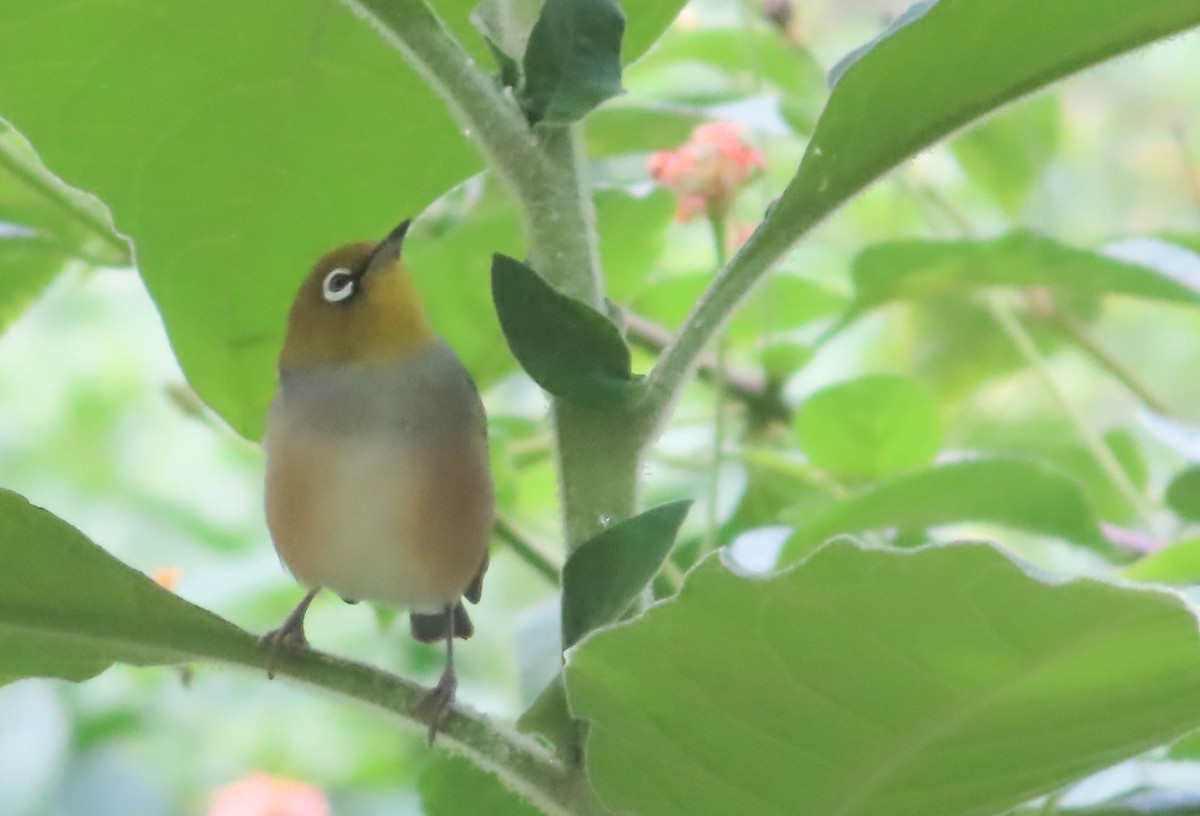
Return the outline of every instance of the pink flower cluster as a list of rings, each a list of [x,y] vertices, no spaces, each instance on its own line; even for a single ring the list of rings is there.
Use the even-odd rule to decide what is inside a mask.
[[[261,773],[256,773],[217,790],[206,816],[329,816],[330,810],[327,798],[319,788]]]
[[[761,153],[743,140],[740,125],[729,122],[712,122],[697,127],[688,142],[675,150],[654,153],[648,161],[649,174],[659,183],[675,191],[679,200],[678,219],[684,221],[706,214],[721,218],[727,214],[737,193],[765,164]]]

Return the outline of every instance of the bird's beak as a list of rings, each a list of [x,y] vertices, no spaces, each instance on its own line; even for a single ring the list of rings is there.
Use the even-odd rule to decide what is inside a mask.
[[[399,259],[404,238],[411,224],[411,219],[406,219],[388,234],[375,248],[363,268],[362,276],[380,268],[388,265]]]

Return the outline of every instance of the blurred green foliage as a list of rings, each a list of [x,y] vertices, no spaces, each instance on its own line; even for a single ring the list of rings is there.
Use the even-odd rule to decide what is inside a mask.
[[[255,632],[275,625],[299,595],[271,552],[261,513],[259,433],[287,298],[312,259],[331,245],[379,235],[399,217],[424,211],[405,250],[436,327],[461,354],[485,393],[500,507],[536,551],[561,564],[553,445],[543,398],[505,344],[487,283],[492,253],[521,257],[525,249],[514,201],[481,167],[457,125],[401,58],[338,2],[79,4],[47,24],[44,3],[13,3],[0,26],[0,114],[21,129],[0,136],[0,484],[30,497],[142,572],[182,566],[177,593]],[[1187,586],[1200,581],[1194,463],[1200,460],[1200,381],[1188,375],[1200,350],[1200,113],[1200,44],[1193,35],[1168,41],[1002,110],[893,172],[815,230],[756,291],[724,333],[727,396],[715,395],[711,371],[691,386],[645,464],[644,505],[696,499],[655,591],[671,595],[706,540],[727,544],[740,569],[771,569],[848,532],[879,548],[988,537],[1056,577],[1088,575]],[[571,703],[595,719],[596,785],[613,803],[659,813],[788,811],[799,794],[786,783],[806,764],[835,791],[860,783],[863,756],[888,774],[845,813],[993,812],[1168,739],[1197,714],[1194,623],[1173,597],[1089,583],[1042,584],[986,548],[881,556],[839,542],[774,583],[744,582],[709,560],[688,577],[680,600],[572,652]],[[260,769],[326,789],[336,813],[529,813],[491,778],[433,754],[374,714],[254,676],[198,666],[187,681],[177,669],[112,669],[83,686],[22,681],[0,691],[0,814],[203,814],[214,789]],[[638,62],[681,4],[626,0],[625,94],[604,104],[584,122],[609,298],[669,332],[677,329],[716,271],[706,225],[673,221],[672,196],[649,187],[646,154],[677,147],[700,121],[734,119],[765,156],[767,170],[740,199],[729,232],[740,242],[792,177],[829,93],[824,73],[904,7],[902,2],[804,3],[787,31],[765,22],[757,2],[696,1]],[[897,88],[938,86],[949,97],[1001,79],[1022,83],[1045,61],[1094,42],[1042,24],[1034,34],[984,26],[952,46],[981,54],[977,73],[945,77],[931,58],[950,36],[938,17],[928,36],[871,68],[877,84],[816,130],[878,172],[937,127],[961,124],[979,105],[921,120],[931,100]],[[557,589],[499,539],[474,639],[459,652],[466,701],[513,720],[560,668]],[[437,650],[411,642],[386,616],[324,598],[315,604],[309,635],[317,646],[428,681],[441,669]],[[896,790],[933,790],[937,771],[873,753],[879,722],[977,783],[907,811]],[[1140,788],[1145,765],[1124,765],[1066,794],[1064,810]],[[468,19],[474,1],[433,2],[482,66],[492,59]],[[921,655],[938,678],[926,699],[905,698],[906,661],[886,657],[897,649]],[[822,189],[819,160],[804,178],[822,207],[867,179],[833,172],[833,190]],[[1017,349],[989,311],[998,295],[1038,352]],[[1118,3],[1080,25],[1098,37],[1121,24]],[[648,372],[662,343],[649,336],[634,350],[632,372]],[[1015,675],[1020,698],[1069,706],[1021,709],[1000,690]],[[9,526],[0,531],[5,556],[35,541]],[[971,754],[1004,739],[1012,764]],[[872,126],[882,115],[918,123],[908,132]],[[1165,779],[1149,787],[1165,801],[1185,785]],[[986,51],[984,45],[1022,39],[1021,52]],[[724,417],[724,447],[714,456],[714,417]],[[741,627],[747,614],[765,622],[753,637]],[[1022,781],[987,787],[988,772]],[[754,759],[765,740],[777,765]],[[803,795],[829,802],[816,781]],[[1195,763],[1184,742],[1171,756]],[[943,1],[940,15],[971,5]]]

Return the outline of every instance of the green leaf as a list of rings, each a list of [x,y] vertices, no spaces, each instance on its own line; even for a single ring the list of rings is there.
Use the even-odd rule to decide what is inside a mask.
[[[676,208],[675,195],[664,189],[658,188],[647,195],[639,197],[618,189],[600,189],[595,196],[601,265],[604,270],[608,297],[618,301],[626,300],[643,284],[661,254],[666,241],[666,234]]]
[[[567,681],[571,710],[590,721],[587,755],[590,780],[613,810],[668,816],[775,814],[795,816],[980,816],[1001,813],[1038,795],[1184,734],[1200,725],[1200,651],[1194,618],[1182,600],[1170,594],[1085,580],[1063,583],[1036,579],[991,547],[975,544],[932,547],[906,552],[864,549],[839,541],[794,569],[767,580],[747,580],[711,558],[693,571],[677,599],[654,607],[631,624],[599,633],[568,654]]]
[[[563,627],[564,647],[570,647],[589,632],[617,620],[655,576],[671,548],[692,502],[685,500],[662,505],[620,522],[585,542],[572,554],[563,569]]]
[[[405,242],[404,251],[406,266],[416,282],[432,325],[455,351],[482,390],[516,370],[516,362],[506,345],[491,297],[490,284],[491,256],[498,251],[518,258],[526,251],[519,210],[507,190],[494,179],[488,178],[477,200],[468,195],[466,202],[450,202],[445,199],[458,196],[459,190],[438,202],[426,216],[418,220]]]
[[[1186,585],[1200,582],[1200,536],[1195,536],[1174,543],[1141,559],[1123,570],[1122,574],[1131,580]]]
[[[640,58],[658,40],[687,3],[687,0],[622,0],[620,4],[627,18],[627,26],[621,47],[621,56],[623,64],[629,64]]]
[[[70,260],[77,259],[98,265],[128,264],[128,251],[122,240],[114,235],[99,204],[69,189],[50,174],[19,135],[0,126],[0,330],[4,329],[22,313]]]
[[[865,249],[853,261],[852,275],[860,308],[868,308],[888,301],[935,297],[987,287],[1004,286],[1021,288],[1042,287],[1073,295],[1121,295],[1185,305],[1200,305],[1200,291],[1156,269],[1069,246],[1027,231],[1016,231],[992,240],[937,241],[917,240],[886,242]]]
[[[762,93],[764,84],[780,91],[780,112],[803,133],[809,133],[827,91],[824,71],[806,48],[788,42],[772,29],[737,26],[670,31],[658,46],[629,71],[628,82],[634,88],[665,91],[672,96],[705,103],[717,102]],[[703,83],[692,82],[668,88],[661,78],[693,72],[701,65],[717,69],[727,80],[712,89],[703,89]]]
[[[425,816],[461,816],[465,814],[486,814],[490,816],[542,816],[542,812],[520,798],[506,787],[494,776],[463,757],[447,755],[436,755],[422,772],[418,784]]]
[[[649,152],[673,147],[686,141],[697,126],[707,121],[707,117],[701,113],[686,109],[647,103],[622,100],[601,108],[586,118],[584,125],[585,146],[589,158],[600,158],[624,154]]]
[[[842,501],[813,517],[793,520],[800,524],[786,546],[783,561],[790,562],[834,536],[887,528],[920,529],[955,523],[987,522],[1059,538],[1103,551],[1109,548],[1079,486],[1061,473],[1032,462],[1017,459],[989,458],[961,461],[895,476]]]
[[[0,332],[20,316],[62,268],[66,259],[59,248],[33,236],[3,236],[3,225],[0,223]]]
[[[764,28],[747,28],[739,25],[722,28],[672,31],[630,71],[630,83],[634,75],[669,70],[681,63],[712,65],[736,79],[744,92],[760,91],[764,82],[788,94],[808,97],[814,104],[826,95],[826,76],[808,49],[787,42],[776,31]]]
[[[1061,106],[1057,97],[1046,95],[1024,102],[1000,113],[951,141],[949,147],[968,176],[991,195],[1008,214],[1015,215],[1023,208],[1031,192],[1041,180],[1047,167],[1057,151],[1062,121]]]
[[[110,207],[116,228],[135,242],[139,269],[161,312],[175,353],[196,392],[244,436],[258,438],[275,384],[275,367],[286,311],[304,274],[323,252],[353,240],[376,240],[404,216],[415,215],[450,186],[476,171],[479,160],[434,94],[393,48],[347,6],[334,0],[260,0],[254,3],[135,0],[115,5],[104,0],[15,0],[6,4],[0,35],[0,113],[30,140],[48,167],[70,185],[96,194]],[[229,36],[231,19],[253,36]]]
[[[558,292],[527,265],[498,253],[492,261],[492,292],[496,310],[508,345],[529,376],[551,394],[584,405],[616,405],[628,398],[632,379],[630,351],[618,330],[609,319],[585,304]]]
[[[1200,24],[1200,5],[1193,0],[1146,0],[1132,5],[1126,0],[1007,0],[944,0],[919,3],[898,18],[878,39],[853,52],[831,73],[834,87],[797,172],[759,230],[762,241],[794,240],[874,179],[961,126],[1012,100],[1086,67]]]
[[[116,661],[142,666],[183,663],[201,656],[255,662],[255,641],[249,634],[210,613],[188,603],[112,557],[66,523],[9,491],[0,490],[0,605],[0,685],[27,677],[55,677],[79,682],[99,674]]]
[[[816,392],[805,402],[796,418],[796,428],[801,447],[816,466],[843,477],[879,477],[931,464],[939,449],[942,439],[942,429],[937,407],[932,398],[911,378],[893,375],[869,375],[829,386]]]
[[[563,677],[561,671],[547,684],[517,721],[516,725],[519,732],[534,735],[540,735],[559,748],[578,743],[582,724],[572,718],[567,702]]]
[[[524,110],[532,123],[566,124],[578,120],[602,102],[622,92],[620,52],[625,19],[615,0],[547,0],[531,33],[523,62],[525,83],[520,96]]]
[[[1194,522],[1200,521],[1200,466],[1191,466],[1177,474],[1171,481],[1167,489],[1165,498],[1168,505],[1181,519]]]

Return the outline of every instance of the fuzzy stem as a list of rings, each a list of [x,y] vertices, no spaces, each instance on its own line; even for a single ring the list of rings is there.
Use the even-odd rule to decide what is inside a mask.
[[[767,219],[750,237],[702,296],[685,321],[683,328],[663,354],[647,379],[641,408],[651,430],[657,428],[669,413],[680,391],[693,372],[709,340],[717,333],[754,286],[810,224],[801,229],[783,227],[778,220]]]
[[[454,704],[437,736],[435,746],[460,754],[494,774],[511,790],[528,799],[551,816],[580,816],[604,812],[589,791],[584,779],[571,771],[535,742],[501,727],[477,712]],[[430,691],[424,687],[376,668],[309,649],[283,651],[273,662],[274,673],[365,703],[397,716],[403,725],[422,734],[429,725],[418,715],[418,706]],[[256,645],[252,635],[239,631],[235,642],[224,640],[219,647],[197,649],[197,655],[266,674],[267,650]]]

